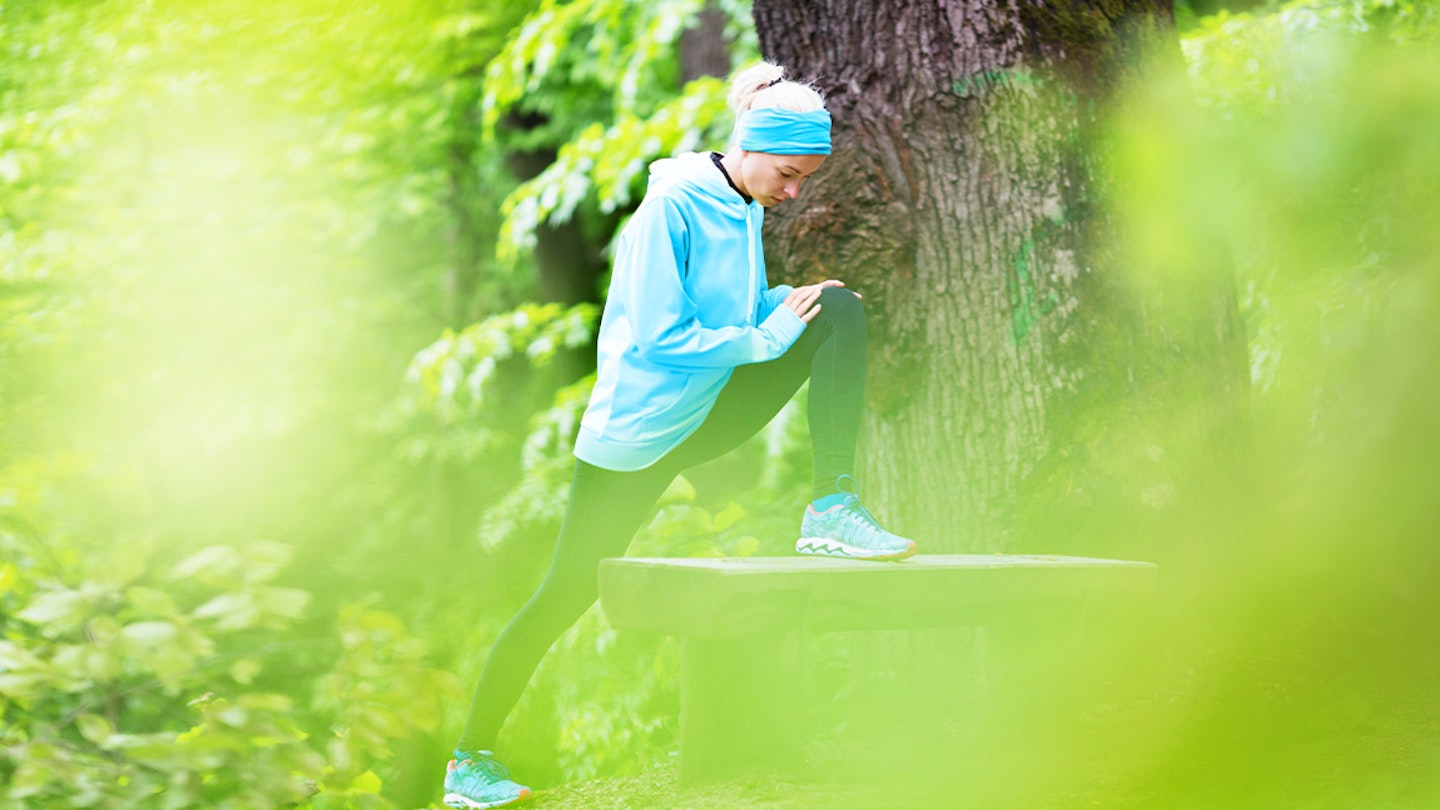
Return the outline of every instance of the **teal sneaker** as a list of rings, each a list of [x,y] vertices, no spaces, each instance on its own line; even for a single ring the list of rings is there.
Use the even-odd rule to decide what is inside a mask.
[[[443,801],[448,807],[475,810],[508,806],[531,798],[532,790],[511,780],[508,770],[495,759],[490,751],[464,752],[458,749],[454,753],[455,758],[448,763],[444,784],[445,795]]]
[[[858,491],[847,491],[842,503],[822,512],[816,512],[812,504],[807,506],[802,522],[801,536],[796,545],[796,552],[803,555],[839,557],[872,560],[900,560],[914,555],[916,546],[913,541],[885,530],[865,507],[861,505]],[[855,479],[843,475],[841,480],[849,478],[853,487]]]

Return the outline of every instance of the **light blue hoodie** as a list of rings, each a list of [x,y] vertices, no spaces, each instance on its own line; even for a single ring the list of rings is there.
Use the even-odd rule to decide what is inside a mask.
[[[648,193],[619,236],[611,283],[599,330],[597,380],[577,437],[575,456],[604,469],[627,471],[649,467],[700,427],[736,366],[778,359],[799,337],[806,325],[791,309],[779,305],[792,289],[788,284],[768,289],[761,239],[764,208],[756,202],[745,203],[707,154],[692,153],[652,163]]]

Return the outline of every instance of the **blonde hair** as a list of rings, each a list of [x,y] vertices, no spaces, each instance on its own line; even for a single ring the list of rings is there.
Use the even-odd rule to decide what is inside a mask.
[[[751,109],[780,108],[798,112],[804,112],[825,108],[824,98],[818,90],[809,84],[784,79],[785,68],[770,62],[760,62],[736,73],[731,80],[728,102],[737,119],[744,112]]]

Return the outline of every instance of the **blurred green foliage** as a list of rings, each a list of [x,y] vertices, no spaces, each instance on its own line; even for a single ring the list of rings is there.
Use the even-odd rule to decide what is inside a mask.
[[[372,766],[389,758],[391,742],[438,723],[441,700],[459,695],[453,676],[426,667],[424,648],[394,616],[357,604],[325,623],[337,636],[310,640],[294,633],[311,599],[303,589],[272,584],[290,560],[290,547],[272,542],[211,546],[172,562],[153,538],[127,538],[98,547],[59,542],[53,533],[5,532],[0,577],[5,635],[0,647],[0,732],[7,786],[0,807],[268,807],[313,800],[314,807],[385,807]],[[13,505],[2,513],[14,529]]]
[[[429,802],[487,646],[541,574],[563,507],[574,428],[586,403],[597,306],[537,303],[531,247],[542,223],[576,217],[602,230],[638,199],[649,159],[690,148],[724,148],[723,85],[705,77],[682,85],[676,44],[701,2],[432,0],[408,4],[306,0],[285,4],[67,1],[0,5],[0,807],[389,807]],[[1104,662],[1096,682],[1140,706],[1107,741],[1108,761],[1064,751],[1065,735],[1031,753],[1054,759],[1030,775],[1035,793],[1096,798],[1061,780],[1102,774],[1112,807],[1179,793],[1231,807],[1234,789],[1260,803],[1387,796],[1403,807],[1437,795],[1384,777],[1354,746],[1380,741],[1397,775],[1423,770],[1437,645],[1423,619],[1434,581],[1435,336],[1440,87],[1435,2],[1304,2],[1193,20],[1183,41],[1184,71],[1160,59],[1120,109],[1109,146],[1125,284],[1166,285],[1173,267],[1232,266],[1247,327],[1254,391],[1246,452],[1192,478],[1159,480],[1134,447],[1095,449],[1120,496],[1087,513],[1062,500],[1031,505],[1042,535],[1134,537],[1173,556],[1175,592],[1188,594],[1168,628],[1184,655]],[[672,641],[615,633],[592,611],[554,648],[506,733],[512,762],[537,784],[639,770],[666,761],[674,740],[678,649]],[[797,404],[739,453],[680,478],[633,549],[639,554],[783,554],[807,485],[806,436]],[[757,55],[746,2],[720,2],[737,65]],[[513,175],[508,156],[551,151],[557,158],[534,178]],[[1326,771],[1308,794],[1296,782]]]
[[[474,149],[470,119],[480,93],[478,73],[528,7],[509,3],[354,4],[317,0],[292,4],[20,2],[0,8],[0,420],[0,623],[5,653],[0,669],[0,773],[5,806],[267,807],[305,800],[320,808],[404,804],[403,756],[464,694],[396,614],[423,615],[382,592],[409,584],[389,572],[433,559],[386,565],[412,538],[430,536],[433,524],[411,524],[409,514],[444,511],[430,481],[383,461],[405,439],[372,428],[397,391],[411,355],[457,311],[499,311],[523,301],[532,283],[490,267],[468,301],[455,305],[442,294],[473,249],[450,238],[457,217],[484,223],[511,183],[500,156]],[[452,191],[460,175],[493,183],[485,200]]]
[[[680,87],[679,39],[708,4],[704,0],[670,0],[645,3],[632,0],[549,0],[528,17],[486,70],[486,92],[482,101],[484,133],[493,138],[502,114],[519,112],[545,121],[527,137],[552,139],[562,143],[556,160],[506,198],[499,256],[512,263],[535,245],[535,229],[543,222],[569,220],[584,202],[607,214],[628,207],[643,191],[648,163],[656,157],[720,145],[730,130],[723,78],[698,77]],[[713,0],[708,5],[723,16],[733,67],[759,58],[748,3],[743,0]]]
[[[74,2],[7,2],[0,11],[0,551],[4,753],[0,779],[23,805],[132,806],[166,784],[168,806],[273,806],[317,790],[316,807],[425,802],[465,707],[463,692],[431,665],[473,678],[486,646],[544,564],[569,472],[569,441],[586,393],[596,306],[534,305],[535,271],[527,255],[495,256],[503,202],[519,184],[508,156],[563,147],[597,122],[648,135],[606,155],[631,168],[599,183],[607,199],[581,212],[568,196],[566,214],[616,210],[642,184],[645,159],[706,137],[715,110],[683,102],[674,42],[700,4],[550,4],[439,0],[404,5],[311,0],[288,4]],[[627,743],[612,740],[602,698],[547,706],[544,723],[593,740],[563,765],[572,774],[623,761]],[[265,565],[251,580],[214,581],[189,555],[222,566]],[[729,4],[736,35],[753,49],[745,5]],[[711,510],[680,500],[686,520],[704,523]],[[573,643],[590,650],[598,619],[590,618]],[[495,125],[507,111],[542,126]],[[731,533],[717,540],[727,551],[750,549]],[[660,707],[642,719],[653,731],[670,712]],[[616,679],[614,694],[645,694]],[[515,61],[526,38],[540,48]]]
[[[1113,183],[1110,202],[1119,244],[1114,272],[1136,296],[1164,302],[1166,313],[1202,324],[1213,315],[1200,298],[1186,299],[1195,273],[1232,267],[1248,336],[1252,389],[1239,442],[1219,448],[1194,427],[1218,394],[1197,389],[1138,431],[1094,449],[1087,487],[1109,487],[1113,496],[1091,511],[1067,499],[1034,504],[1037,536],[1120,541],[1165,561],[1164,594],[1148,643],[1092,665],[1093,726],[1059,735],[1021,756],[1030,783],[1017,806],[1057,795],[1118,807],[1421,807],[1440,798],[1432,736],[1440,715],[1435,630],[1423,619],[1440,571],[1433,494],[1439,436],[1435,356],[1440,246],[1432,221],[1440,195],[1440,16],[1435,3],[1295,2],[1266,12],[1205,18],[1183,41],[1184,63],[1164,52],[1138,69],[1112,120],[1106,156]],[[1097,737],[1105,740],[1103,757],[1074,752]],[[1194,358],[1177,357],[1177,374]]]

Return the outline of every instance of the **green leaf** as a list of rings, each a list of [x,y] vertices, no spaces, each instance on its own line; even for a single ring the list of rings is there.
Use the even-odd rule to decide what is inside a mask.
[[[22,800],[39,794],[54,780],[61,776],[52,771],[48,762],[21,759],[19,765],[11,776],[8,788],[8,798]]]
[[[50,662],[52,675],[51,686],[69,692],[79,692],[93,687],[90,668],[87,664],[87,654],[92,651],[91,647],[72,644],[56,645]]]
[[[8,641],[0,641],[0,671],[13,671],[38,668],[42,664],[41,660],[30,650],[14,642]]]
[[[244,685],[250,685],[261,671],[262,667],[261,661],[254,657],[247,657],[239,660],[230,668],[230,676],[238,683]]]
[[[259,540],[247,543],[242,550],[247,563],[247,581],[254,582],[267,581],[272,578],[289,563],[294,550],[289,546],[279,542]]]
[[[247,724],[250,718],[250,712],[244,707],[236,705],[226,705],[215,712],[214,717],[223,724],[236,728],[242,728]]]
[[[746,515],[746,511],[737,503],[732,501],[723,509],[714,515],[713,521],[715,531],[722,532],[740,520]]]
[[[95,744],[103,747],[116,731],[110,721],[104,717],[93,714],[81,714],[76,719],[76,724],[82,736],[86,739]]]
[[[664,492],[659,501],[659,505],[667,505],[679,503],[693,503],[697,496],[695,488],[682,473],[674,479]]]
[[[379,793],[382,788],[382,781],[373,771],[367,770],[351,781],[349,789],[358,792],[374,794]]]
[[[167,593],[151,588],[137,586],[126,590],[126,597],[131,606],[140,613],[168,618],[173,618],[179,615],[179,611],[172,597]]]
[[[165,621],[134,622],[122,628],[122,636],[131,643],[143,648],[154,648],[176,639],[179,634],[179,629],[175,624]]]
[[[191,614],[193,618],[200,620],[215,619],[217,629],[241,629],[255,625],[260,617],[260,611],[252,594],[241,592],[221,593],[194,609]]]
[[[189,579],[193,578],[209,582],[236,582],[236,573],[243,568],[244,561],[239,552],[228,546],[212,546],[201,550],[183,560],[174,567],[171,575],[176,579]]]
[[[288,588],[269,587],[261,589],[258,593],[258,601],[261,609],[277,616],[289,619],[299,618],[303,613],[310,599],[310,594],[303,590]]]
[[[75,590],[65,589],[46,592],[33,599],[29,605],[17,614],[18,618],[39,625],[54,625],[63,627],[78,623],[83,619],[88,608],[83,594]]]
[[[43,691],[41,687],[44,679],[40,673],[35,672],[23,673],[0,673],[0,694],[15,701],[23,707],[27,706],[30,700],[36,697]]]

